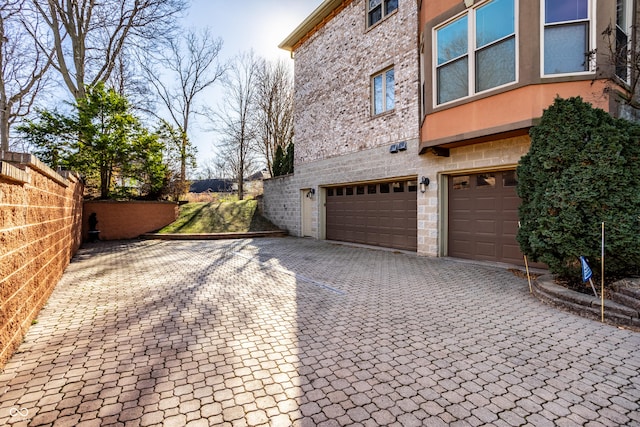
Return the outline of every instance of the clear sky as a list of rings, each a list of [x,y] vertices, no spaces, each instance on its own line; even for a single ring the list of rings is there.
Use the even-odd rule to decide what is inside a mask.
[[[244,0],[234,1],[212,0],[192,0],[190,9],[186,14],[183,25],[186,28],[198,28],[209,27],[213,36],[223,38],[223,47],[220,54],[222,60],[229,60],[237,54],[252,49],[257,55],[273,60],[281,58],[290,60],[289,52],[279,49],[278,45],[308,16],[321,4],[324,0]],[[214,146],[215,134],[194,128],[190,136],[194,144],[198,149],[198,164],[215,157]],[[199,100],[213,107],[218,105],[221,92],[216,89],[206,94],[206,99]],[[207,125],[199,120],[201,128]]]

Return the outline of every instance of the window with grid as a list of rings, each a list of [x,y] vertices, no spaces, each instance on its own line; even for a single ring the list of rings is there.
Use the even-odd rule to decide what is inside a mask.
[[[385,17],[395,11],[398,7],[398,0],[368,0],[368,17],[367,21],[369,27],[379,22]]]
[[[490,0],[479,5],[453,20],[435,29],[435,83],[436,105],[442,104],[511,83],[516,81],[516,45],[515,0]]]
[[[591,26],[590,19],[590,0],[544,0],[543,5],[544,28],[543,33],[543,69],[544,75],[550,75],[586,72],[590,70],[590,31]]]

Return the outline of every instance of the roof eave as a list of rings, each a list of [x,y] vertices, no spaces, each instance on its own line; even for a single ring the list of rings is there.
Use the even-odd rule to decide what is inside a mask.
[[[292,52],[297,43],[333,12],[344,0],[325,0],[283,41],[277,46],[280,48]]]

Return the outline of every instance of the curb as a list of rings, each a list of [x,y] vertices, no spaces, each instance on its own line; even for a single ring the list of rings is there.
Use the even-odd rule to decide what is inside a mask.
[[[567,310],[578,315],[600,321],[601,319],[601,298],[567,289],[554,283],[553,276],[548,274],[539,277],[533,281],[533,293],[538,299],[547,304],[555,307]],[[605,323],[616,326],[626,327],[640,332],[640,310],[606,299],[604,299],[604,317]]]
[[[168,240],[211,240],[234,239],[256,238],[265,237],[286,237],[289,232],[282,230],[275,231],[242,232],[214,233],[145,233],[139,237],[143,239]]]

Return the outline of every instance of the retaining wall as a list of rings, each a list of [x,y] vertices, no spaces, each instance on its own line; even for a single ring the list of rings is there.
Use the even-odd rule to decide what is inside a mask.
[[[24,334],[46,302],[81,243],[81,231],[83,184],[76,176],[70,173],[54,171],[30,154],[0,152],[0,369],[23,340]]]
[[[95,213],[98,222],[96,228],[100,231],[99,240],[114,240],[135,238],[145,233],[155,231],[171,223],[177,219],[179,212],[179,205],[174,202],[152,201],[88,201],[84,203],[83,240],[88,241],[89,220],[90,214]]]

